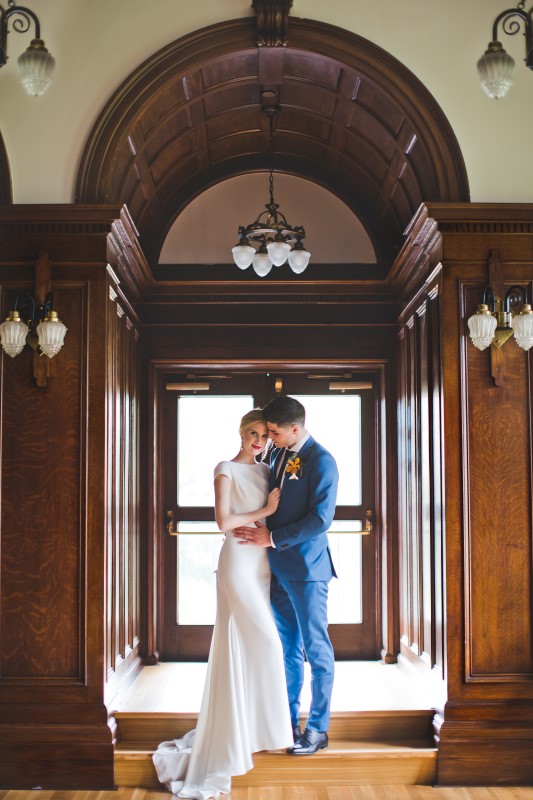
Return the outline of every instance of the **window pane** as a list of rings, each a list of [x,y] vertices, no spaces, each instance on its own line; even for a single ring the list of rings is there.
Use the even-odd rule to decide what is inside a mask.
[[[216,607],[216,582],[215,573],[224,536],[214,522],[178,522],[178,535],[177,570],[178,576],[177,623],[181,625],[212,625],[215,619]]]
[[[216,613],[216,580],[215,573],[224,536],[213,522],[179,522],[177,569],[178,574],[177,623],[183,625],[213,625]],[[353,624],[362,622],[362,572],[361,567],[362,535],[354,532],[362,529],[362,521],[333,521],[329,535],[330,547],[338,578],[329,583],[328,616],[330,624]]]
[[[337,579],[332,579],[329,584],[328,601],[328,620],[330,624],[361,624],[363,619],[362,598],[362,535],[352,531],[362,531],[362,521],[333,521],[328,536],[332,558],[337,574]]]
[[[236,455],[240,447],[239,424],[243,415],[253,407],[253,399],[252,395],[227,396],[184,396],[178,398],[178,472],[177,505],[207,507],[214,505],[214,494],[213,483],[215,466],[222,460],[230,460]]]
[[[306,407],[306,427],[313,437],[335,456],[339,471],[338,505],[360,505],[362,501],[361,472],[361,400],[359,395],[309,396],[292,395]]]

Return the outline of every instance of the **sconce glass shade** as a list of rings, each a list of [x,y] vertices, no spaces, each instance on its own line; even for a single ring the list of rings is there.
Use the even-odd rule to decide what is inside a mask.
[[[264,278],[272,269],[272,263],[267,253],[265,245],[261,245],[260,249],[255,254],[253,258],[253,268],[257,275]]]
[[[26,91],[29,95],[36,96],[42,95],[47,89],[51,82],[51,76],[56,62],[45,46],[43,40],[39,39],[33,39],[27,49],[21,55],[18,59],[18,63],[20,71],[20,79]]]
[[[36,330],[39,340],[39,344],[42,351],[47,357],[52,358],[59,352],[63,345],[65,336],[67,329],[63,322],[58,317],[56,311],[50,311],[47,315],[38,325]]]
[[[26,342],[26,338],[29,331],[28,325],[20,319],[18,311],[11,311],[8,317],[0,326],[0,338],[3,349],[6,354],[13,358],[21,352]]]
[[[274,266],[281,266],[286,262],[291,250],[290,244],[277,239],[267,244],[267,251],[271,261]]]
[[[497,326],[497,322],[495,318],[491,313],[487,304],[479,304],[477,312],[468,319],[468,324],[470,332],[470,336],[475,347],[482,351],[489,347],[494,337],[495,331]]]
[[[531,304],[524,304],[521,313],[514,315],[511,322],[516,342],[521,348],[527,351],[533,346],[533,314]]]
[[[247,269],[252,263],[256,252],[255,248],[248,244],[247,243],[246,239],[241,239],[238,245],[232,248],[232,252],[235,264],[242,270]]]
[[[300,274],[305,270],[309,262],[311,256],[310,252],[306,251],[299,240],[290,253],[288,259],[289,265],[293,272]]]
[[[513,83],[512,76],[515,64],[514,60],[503,48],[499,41],[494,41],[489,43],[488,48],[482,57],[477,61],[477,68],[481,86],[484,92],[491,98],[497,99],[502,98],[507,94]]]

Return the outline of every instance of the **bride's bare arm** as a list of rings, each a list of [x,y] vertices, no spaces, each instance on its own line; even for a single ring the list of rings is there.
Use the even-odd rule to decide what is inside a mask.
[[[215,491],[215,516],[218,527],[222,531],[228,531],[240,526],[249,524],[273,514],[279,504],[280,489],[273,489],[268,496],[266,503],[262,508],[243,513],[231,513],[230,508],[230,501],[231,481],[229,477],[223,474],[216,475],[214,483]]]

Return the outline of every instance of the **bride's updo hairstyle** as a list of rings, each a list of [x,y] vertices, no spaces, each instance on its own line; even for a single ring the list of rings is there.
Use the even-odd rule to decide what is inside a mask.
[[[255,408],[245,414],[240,421],[239,434],[241,438],[248,429],[260,423],[264,426],[266,424],[262,409],[258,408]],[[256,460],[260,461],[264,460],[271,446],[269,442],[264,449],[260,457],[255,455]]]
[[[240,437],[251,427],[258,423],[265,424],[265,418],[264,420],[262,409],[258,408],[255,408],[245,414],[242,418],[240,422],[239,431]]]

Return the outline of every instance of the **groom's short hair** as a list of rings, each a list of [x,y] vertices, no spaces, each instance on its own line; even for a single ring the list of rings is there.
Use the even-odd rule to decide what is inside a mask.
[[[292,397],[282,395],[270,401],[263,409],[263,416],[266,421],[284,427],[294,424],[305,427],[305,408],[299,401]]]

